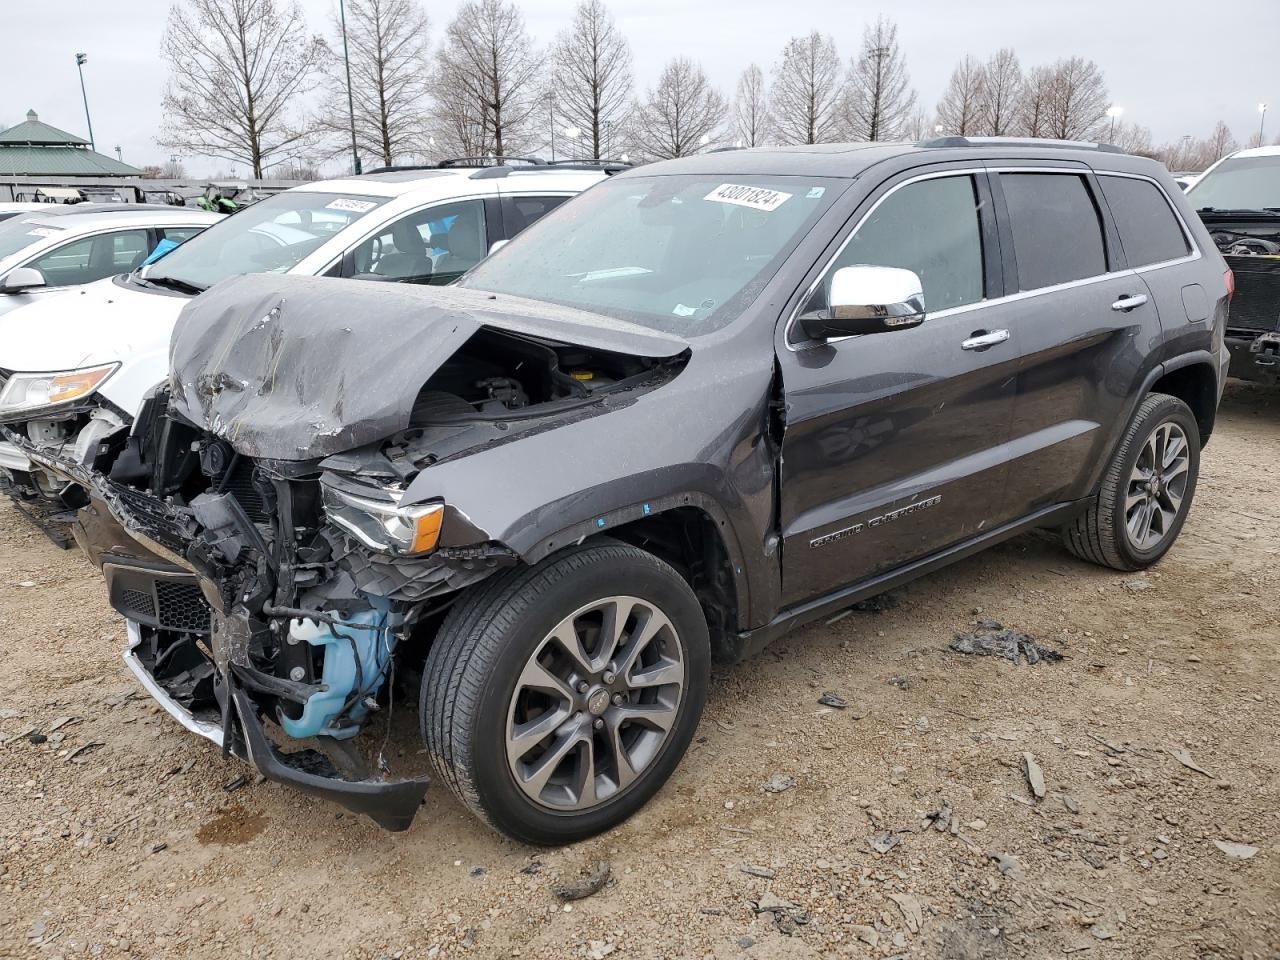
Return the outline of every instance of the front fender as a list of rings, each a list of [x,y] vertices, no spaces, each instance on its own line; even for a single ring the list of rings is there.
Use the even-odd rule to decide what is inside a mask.
[[[742,367],[713,385],[705,380],[696,353],[679,377],[623,408],[429,466],[414,479],[400,502],[405,505],[439,498],[448,508],[441,542],[461,545],[448,529],[451,515],[467,537],[499,542],[532,564],[556,549],[617,526],[678,507],[696,506],[715,520],[733,564],[741,617],[752,623],[767,622],[777,604],[778,562],[774,515],[775,452],[767,432],[767,406],[772,370],[766,362]]]

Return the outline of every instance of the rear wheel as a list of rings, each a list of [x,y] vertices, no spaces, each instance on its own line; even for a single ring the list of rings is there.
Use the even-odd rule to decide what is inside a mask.
[[[468,807],[500,831],[522,841],[541,844],[569,843],[609,828],[637,811],[666,781],[688,746],[705,702],[710,657],[706,623],[693,592],[674,569],[651,555],[621,543],[601,542],[565,552],[484,584],[449,614],[428,655],[422,686],[422,733],[438,775]]]
[[[1088,510],[1063,531],[1066,544],[1075,555],[1098,564],[1125,571],[1144,569],[1158,561],[1175,542],[1192,503],[1198,477],[1200,438],[1194,414],[1184,402],[1170,395],[1154,393],[1143,399],[1106,471],[1099,494]]]

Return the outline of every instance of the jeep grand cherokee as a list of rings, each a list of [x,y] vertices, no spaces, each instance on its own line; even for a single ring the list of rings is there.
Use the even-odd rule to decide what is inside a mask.
[[[168,710],[272,778],[333,799],[395,830],[409,826],[427,779],[390,779],[367,760],[358,739],[406,678],[416,681],[422,735],[438,779],[495,828],[530,843],[564,843],[616,825],[654,795],[681,759],[704,706],[712,657],[741,660],[778,635],[1033,527],[1059,528],[1076,556],[1122,571],[1146,568],[1170,550],[1188,513],[1225,375],[1228,278],[1222,256],[1162,165],[1087,145],[950,139],[919,144],[828,145],[706,154],[625,172],[559,208],[450,288],[389,288],[331,279],[249,276],[218,285],[186,306],[171,345],[171,383],[148,403],[112,475],[75,474],[92,493],[82,535],[107,574],[113,604],[131,620],[130,666]]]

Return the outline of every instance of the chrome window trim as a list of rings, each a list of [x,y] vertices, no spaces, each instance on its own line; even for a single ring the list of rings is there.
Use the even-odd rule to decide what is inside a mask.
[[[791,353],[819,346],[838,343],[854,338],[854,336],[832,338],[816,343],[805,342],[793,343],[790,337],[802,308],[823,281],[834,262],[880,204],[901,188],[920,181],[950,176],[973,176],[980,173],[1052,173],[1082,176],[1117,176],[1143,180],[1155,185],[1172,209],[1192,252],[1186,256],[1143,266],[1105,273],[1049,286],[1025,290],[995,298],[989,298],[931,313],[926,311],[926,321],[948,317],[995,305],[1014,302],[1129,275],[1135,275],[1200,259],[1202,254],[1181,213],[1171,201],[1158,180],[1147,175],[1113,171],[1100,172],[1090,167],[987,166],[975,168],[970,167],[932,172],[905,180],[891,188],[867,211],[823,265],[816,280],[807,288],[789,317],[784,330],[784,344]]]

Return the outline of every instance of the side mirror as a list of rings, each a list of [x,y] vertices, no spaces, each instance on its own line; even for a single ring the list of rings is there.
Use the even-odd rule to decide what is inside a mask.
[[[9,294],[21,293],[32,289],[46,287],[46,280],[39,270],[29,267],[19,267],[10,271],[0,283],[0,293]]]
[[[496,252],[511,241],[508,239],[500,239],[491,244],[488,252],[490,255]]]
[[[838,337],[896,331],[921,325],[925,319],[925,304],[921,280],[915,272],[907,269],[867,265],[854,265],[838,269],[830,279],[826,309],[801,316],[801,327],[809,338],[821,340]]]

